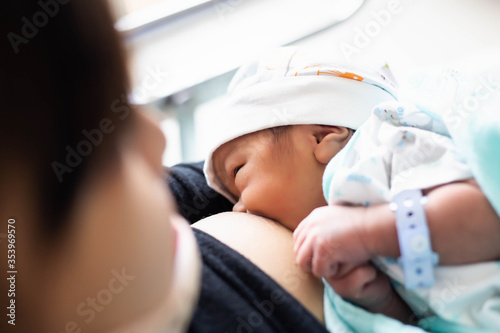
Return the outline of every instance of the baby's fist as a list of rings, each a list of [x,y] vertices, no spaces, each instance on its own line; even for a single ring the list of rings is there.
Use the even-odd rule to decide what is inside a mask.
[[[296,254],[296,261],[305,271],[311,271],[315,276],[328,278],[335,277],[338,271],[339,265],[344,264],[351,266],[367,262],[373,256],[366,247],[361,236],[363,223],[363,219],[366,207],[350,207],[334,205],[317,208],[299,224],[294,233],[294,250]]]

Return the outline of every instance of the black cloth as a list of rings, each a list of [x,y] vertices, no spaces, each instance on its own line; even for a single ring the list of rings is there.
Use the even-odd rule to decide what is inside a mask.
[[[328,333],[323,325],[294,298],[272,279],[249,261],[238,253],[204,232],[194,229],[195,234],[201,253],[203,262],[202,275],[202,282],[200,298],[188,331],[190,333],[300,333]]]
[[[202,162],[178,164],[168,169],[166,180],[176,200],[179,213],[187,220],[192,223],[209,216],[218,213],[232,210],[233,204],[223,196],[208,187],[203,173],[203,160]]]

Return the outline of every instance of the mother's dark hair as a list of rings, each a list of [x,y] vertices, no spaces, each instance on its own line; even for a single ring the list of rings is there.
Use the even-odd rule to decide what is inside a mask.
[[[39,1],[17,0],[2,0],[0,6],[0,24],[2,31],[0,74],[0,105],[2,117],[0,124],[0,184],[23,176],[21,169],[34,180],[28,188],[17,188],[16,191],[29,192],[39,207],[26,207],[36,214],[40,231],[52,233],[61,230],[78,188],[94,167],[98,167],[104,155],[108,159],[116,157],[118,140],[126,123],[130,123],[132,114],[127,102],[128,83],[123,52],[117,35],[112,26],[112,19],[105,0],[43,0]],[[15,190],[3,188],[0,192],[11,191]]]

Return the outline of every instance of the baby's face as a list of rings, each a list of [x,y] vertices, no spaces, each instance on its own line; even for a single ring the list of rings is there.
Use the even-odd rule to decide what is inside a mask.
[[[217,176],[225,186],[239,201],[234,205],[233,211],[246,212],[270,218],[275,220],[292,230],[316,207],[327,205],[322,193],[322,176],[326,165],[317,161],[313,153],[316,137],[307,130],[308,125],[291,126],[286,138],[276,142],[270,131],[261,131],[243,136],[229,142],[217,149],[213,155],[214,168]]]

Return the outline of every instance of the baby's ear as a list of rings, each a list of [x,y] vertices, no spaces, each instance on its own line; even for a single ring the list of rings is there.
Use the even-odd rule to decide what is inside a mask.
[[[349,140],[352,134],[352,130],[345,127],[335,126],[320,126],[320,130],[315,134],[317,141],[317,143],[314,149],[314,155],[318,162],[323,164],[327,164],[345,145]]]

